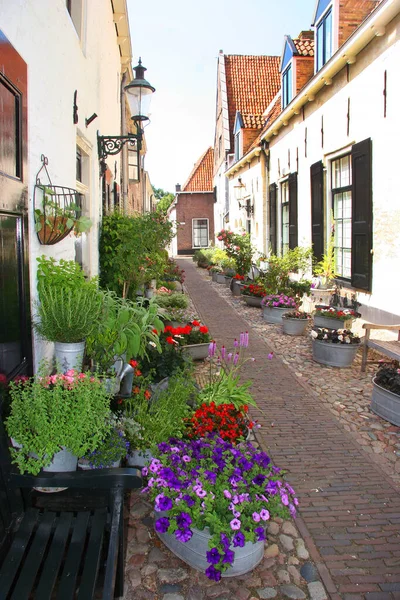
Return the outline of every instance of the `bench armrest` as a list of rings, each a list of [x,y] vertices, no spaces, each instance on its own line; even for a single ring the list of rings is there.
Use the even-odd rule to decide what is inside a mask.
[[[394,325],[382,325],[371,323],[365,323],[362,325],[363,329],[369,330],[373,329],[388,330],[394,330],[392,331],[399,330],[400,332],[400,324]]]
[[[96,488],[110,489],[118,487],[125,489],[135,489],[140,488],[144,485],[142,479],[139,469],[134,468],[123,468],[95,469],[87,471],[62,472],[41,472],[36,476],[28,474],[23,475],[13,470],[10,474],[10,484],[15,487],[68,487],[85,489]]]

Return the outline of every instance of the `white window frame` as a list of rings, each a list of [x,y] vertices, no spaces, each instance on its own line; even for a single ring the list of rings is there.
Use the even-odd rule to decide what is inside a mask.
[[[351,267],[352,239],[351,226],[352,228],[352,176],[351,149],[350,147],[347,152],[342,152],[337,155],[330,158],[329,167],[329,201],[328,205],[329,211],[329,237],[326,238],[329,241],[333,225],[335,228],[335,236],[334,240],[335,254],[335,269],[339,278],[350,282],[352,276]],[[350,194],[350,217],[344,220],[350,221],[350,246],[338,245],[338,241],[339,229],[336,222],[340,220],[335,218],[335,196],[341,194]],[[348,184],[338,188],[334,187],[334,177],[335,175],[333,166],[334,162],[347,157],[349,160],[349,180]],[[346,273],[343,263],[343,257],[346,249],[349,250],[350,259],[350,265]],[[340,253],[342,258],[340,269],[338,266],[338,246],[341,250]],[[343,242],[343,222],[342,224],[341,242]]]
[[[75,188],[83,198],[82,201],[82,214],[93,220],[93,215],[90,214],[90,207],[92,206],[91,197],[91,170],[92,148],[83,137],[77,135],[76,146],[81,153],[82,181],[76,180]],[[75,238],[75,252],[81,256],[81,261],[83,269],[88,275],[92,275],[92,249],[91,247],[94,242],[92,231],[94,228],[93,226],[87,233],[83,233],[78,237]]]
[[[209,238],[210,240],[209,231],[209,219],[205,217],[199,217],[197,218],[192,218],[192,248],[194,249],[205,248],[209,247]],[[194,242],[194,238],[195,238],[194,234],[195,226],[194,227],[196,221],[207,221],[207,244],[205,245],[195,245]]]
[[[289,247],[289,178],[285,177],[279,181],[279,210],[277,215],[279,236],[279,245],[277,242],[277,248],[279,248],[280,255],[283,256],[288,251]],[[284,208],[287,208],[287,243],[284,249],[284,243],[283,228],[284,224],[283,217],[283,212]],[[283,190],[285,187],[285,199],[284,197]]]
[[[291,60],[288,64],[282,74],[282,109],[286,108],[286,106],[290,103],[293,98],[294,80],[294,64]],[[288,86],[288,81],[290,82],[290,86]]]

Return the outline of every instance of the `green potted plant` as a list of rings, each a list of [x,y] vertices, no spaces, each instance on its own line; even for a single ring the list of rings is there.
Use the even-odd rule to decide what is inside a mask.
[[[60,260],[58,264],[55,259],[42,256],[38,259],[38,269],[37,273],[39,301],[34,325],[35,330],[42,338],[55,343],[55,355],[57,364],[65,371],[72,368],[81,369],[83,359],[86,340],[98,326],[103,304],[103,295],[98,291],[97,278],[86,280],[85,275],[80,266],[74,261]]]
[[[326,251],[323,255],[321,260],[316,264],[314,268],[314,272],[320,279],[320,289],[326,289],[330,286],[337,275],[335,268],[334,234],[332,234],[326,247]]]
[[[142,358],[147,352],[149,344],[158,351],[160,351],[159,338],[158,334],[163,328],[163,324],[159,317],[159,308],[153,301],[147,307],[141,302],[133,302],[129,300],[120,298],[114,292],[102,292],[103,299],[102,310],[98,324],[96,328],[86,340],[86,356],[91,363],[91,367],[103,375],[108,376],[115,375],[114,363],[119,359],[122,366],[133,358]]]
[[[150,389],[149,378],[143,380],[142,385],[134,390],[132,398],[124,400],[123,407],[123,415],[122,420],[126,438],[130,443],[130,452],[128,458],[128,464],[140,465],[144,457],[150,458],[156,448],[157,444],[171,437],[182,437],[186,431],[186,421],[192,412],[191,404],[197,393],[195,385],[192,379],[187,377],[186,371],[178,371],[169,379],[167,388],[159,393],[153,398]]]
[[[110,428],[109,422],[110,414],[110,398],[102,382],[90,373],[81,373],[71,370],[64,374],[46,375],[43,369],[33,378],[16,383],[10,382],[10,391],[11,401],[10,414],[6,421],[6,431],[17,447],[11,449],[12,459],[22,473],[26,472],[35,475],[43,468],[47,470],[75,470],[78,457],[94,450],[105,437]]]
[[[78,462],[78,468],[83,470],[99,468],[119,467],[123,458],[128,454],[130,446],[129,442],[126,438],[123,430],[117,426],[113,426],[104,439],[100,441],[98,446],[93,450],[85,454]]]

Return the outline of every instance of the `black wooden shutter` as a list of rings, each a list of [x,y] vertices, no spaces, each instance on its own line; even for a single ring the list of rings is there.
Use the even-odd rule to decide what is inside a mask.
[[[277,250],[277,233],[276,229],[277,225],[277,208],[276,204],[277,200],[277,184],[274,183],[269,186],[269,234],[271,250],[272,254],[276,254]]]
[[[317,261],[321,260],[324,253],[324,208],[323,185],[323,164],[321,160],[319,162],[312,164],[310,168],[311,184],[311,212],[312,234],[312,245],[314,255]]]
[[[288,186],[289,184],[289,248],[292,249],[298,246],[298,193],[297,176],[297,172],[289,174]]]
[[[352,273],[351,284],[356,288],[371,291],[372,275],[372,213],[372,143],[370,138],[352,146],[351,156],[352,162],[352,254],[351,267]]]

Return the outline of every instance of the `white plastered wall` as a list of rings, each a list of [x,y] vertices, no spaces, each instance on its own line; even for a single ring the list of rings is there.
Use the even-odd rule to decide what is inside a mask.
[[[33,214],[33,196],[36,174],[41,165],[41,154],[47,156],[49,161],[48,170],[54,185],[64,185],[76,189],[76,144],[80,145],[87,155],[85,170],[85,184],[88,190],[86,212],[94,224],[84,243],[84,265],[89,275],[93,276],[98,273],[98,242],[101,213],[101,194],[97,148],[97,130],[104,135],[120,135],[120,55],[110,0],[82,0],[82,34],[80,39],[63,0],[16,0],[0,3],[0,19],[1,29],[28,65],[28,179],[30,242],[29,254],[31,287],[31,298],[33,309],[37,298],[36,285],[36,257],[43,255],[70,260],[75,258],[75,238],[72,234],[54,246],[41,246],[34,231]],[[43,343],[36,339],[34,344],[35,366],[52,352],[52,345]],[[119,156],[108,158],[109,168],[119,176]],[[76,89],[79,123],[73,124],[73,101]],[[86,128],[84,120],[94,113],[99,116]]]

